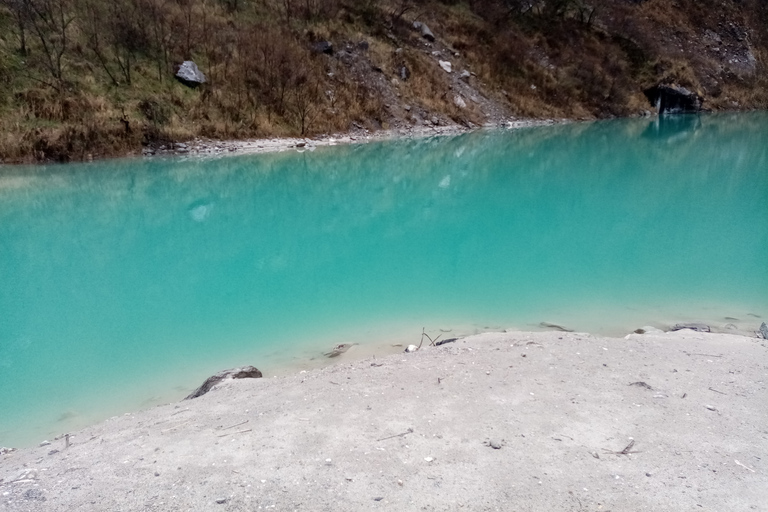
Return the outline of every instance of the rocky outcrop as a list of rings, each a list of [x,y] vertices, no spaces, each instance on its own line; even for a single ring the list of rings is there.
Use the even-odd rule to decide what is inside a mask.
[[[433,42],[435,41],[435,37],[427,25],[421,22],[417,21],[413,23],[413,28],[420,32],[421,36],[428,41]]]
[[[192,61],[184,61],[179,67],[175,76],[177,80],[188,87],[195,88],[205,83],[206,81],[205,75],[201,72],[196,64]]]
[[[262,372],[253,366],[245,366],[243,367],[235,368],[222,371],[210,377],[198,388],[184,399],[187,400],[199,397],[207,393],[215,386],[225,380],[249,378],[262,378]]]
[[[671,85],[659,84],[644,91],[645,95],[651,104],[657,108],[659,114],[672,114],[695,113],[700,112],[704,101],[702,97],[695,93],[683,87],[675,85]]]

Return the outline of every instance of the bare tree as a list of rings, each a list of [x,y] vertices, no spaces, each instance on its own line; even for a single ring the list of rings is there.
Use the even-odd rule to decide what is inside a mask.
[[[30,14],[28,6],[24,0],[0,0],[0,5],[4,5],[12,14],[18,31],[19,47],[19,52],[22,56],[26,56],[28,54],[28,50],[26,38],[27,27],[29,23]]]
[[[39,41],[43,52],[43,63],[57,83],[53,87],[61,90],[64,80],[64,57],[69,47],[69,27],[75,19],[75,14],[70,0],[21,0],[24,4],[23,8],[28,15],[25,20]]]

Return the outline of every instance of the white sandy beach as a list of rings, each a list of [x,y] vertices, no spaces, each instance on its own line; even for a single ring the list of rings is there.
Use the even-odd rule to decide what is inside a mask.
[[[13,451],[0,455],[0,509],[13,511],[118,510],[556,510],[591,511],[664,510],[751,511],[768,510],[768,343],[764,339],[683,330],[674,333],[650,332],[616,339],[577,333],[487,333],[415,352],[355,360],[353,351],[343,354],[335,365],[282,377],[226,381],[202,397],[114,418],[71,435],[36,448]]]

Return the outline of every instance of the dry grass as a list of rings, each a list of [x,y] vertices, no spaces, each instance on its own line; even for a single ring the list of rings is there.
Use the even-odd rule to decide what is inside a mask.
[[[760,21],[768,17],[768,4],[759,0],[744,0],[738,5],[720,0],[648,0],[639,4],[622,0],[594,0],[595,16],[586,19],[575,1],[559,12],[537,7],[529,12],[507,8],[519,4],[497,0],[309,0],[305,1],[115,0],[106,4],[85,0],[63,0],[74,15],[62,58],[61,77],[46,63],[44,42],[55,47],[62,39],[54,27],[43,42],[28,25],[23,48],[11,1],[0,0],[0,161],[65,160],[138,152],[143,144],[202,136],[220,138],[303,135],[349,130],[353,123],[373,129],[389,126],[388,103],[412,104],[461,122],[482,123],[484,114],[472,105],[458,110],[444,75],[410,25],[415,19],[424,20],[449,48],[460,53],[455,66],[472,70],[488,95],[503,101],[517,116],[590,118],[627,115],[649,108],[640,91],[660,81],[674,82],[702,93],[713,108],[768,108],[768,26]],[[173,80],[173,65],[192,57],[210,80],[206,86],[192,91]],[[364,40],[370,44],[367,52],[358,51],[351,63],[310,51],[312,43],[330,39],[338,51]],[[745,48],[745,36],[757,61],[754,72],[730,68],[726,51],[737,53]],[[718,54],[705,39],[706,30],[717,32],[723,40]],[[404,65],[412,71],[410,80],[398,80],[399,68]]]

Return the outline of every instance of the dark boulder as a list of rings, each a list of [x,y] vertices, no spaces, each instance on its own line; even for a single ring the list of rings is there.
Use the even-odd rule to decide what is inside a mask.
[[[184,399],[187,400],[199,397],[205,394],[209,391],[216,385],[225,380],[233,379],[254,378],[262,378],[262,372],[253,366],[245,366],[243,367],[235,368],[222,371],[210,377],[198,388]]]
[[[702,97],[695,93],[683,87],[675,85],[670,85],[660,84],[643,91],[650,103],[657,108],[659,114],[663,114],[668,113],[672,114],[695,113],[700,112],[704,101]]]
[[[206,79],[204,75],[193,61],[184,61],[178,68],[175,76],[177,80],[188,87],[195,88],[206,82]]]
[[[311,48],[313,52],[318,53],[323,53],[329,55],[333,55],[334,52],[333,45],[330,41],[321,41],[313,44]]]

